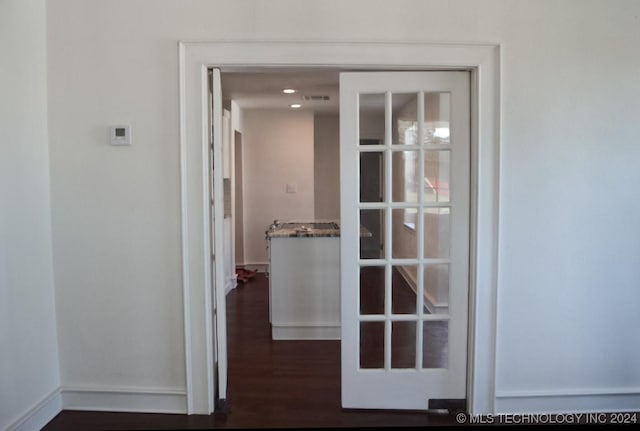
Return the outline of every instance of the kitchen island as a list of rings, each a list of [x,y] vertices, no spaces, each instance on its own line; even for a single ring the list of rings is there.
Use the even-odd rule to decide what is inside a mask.
[[[294,340],[298,339],[311,340],[340,340],[340,301],[339,278],[340,259],[339,241],[340,231],[337,222],[291,222],[279,223],[275,222],[266,233],[269,246],[270,319],[273,340]]]

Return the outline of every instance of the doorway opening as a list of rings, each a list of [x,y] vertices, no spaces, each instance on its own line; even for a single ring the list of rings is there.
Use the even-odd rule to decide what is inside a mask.
[[[429,392],[465,396],[466,365],[468,265],[468,246],[468,233],[462,235],[465,250],[457,260],[449,257],[451,227],[449,186],[452,170],[457,176],[459,195],[457,213],[469,202],[469,89],[456,97],[457,110],[451,110],[451,93],[429,90],[429,80],[392,92],[380,86],[378,95],[366,91],[359,97],[357,146],[361,147],[355,168],[359,193],[360,259],[370,260],[360,268],[360,333],[353,341],[360,356],[358,370],[410,370],[446,373],[450,359],[456,364],[458,391],[445,388]],[[243,237],[241,264],[223,267],[251,267],[265,274],[244,286],[245,293],[232,292],[230,307],[249,302],[248,287],[267,288],[271,353],[284,345],[280,341],[298,340],[298,353],[304,341],[340,339],[340,260],[340,203],[339,162],[338,103],[313,104],[330,101],[337,92],[337,72],[272,72],[240,72],[221,74],[224,115],[222,149],[225,184],[244,184],[240,192],[224,187],[225,202],[242,198],[243,220],[229,223],[237,228],[235,234],[224,233],[224,249],[231,238]],[[450,267],[455,262],[461,298],[464,308],[453,321],[449,313]],[[468,85],[470,76],[461,72],[397,72],[380,75],[402,83],[406,77],[455,75]],[[233,379],[243,380],[235,370],[233,360],[247,369],[246,359],[236,355],[243,350],[229,338],[230,397],[234,390]],[[230,166],[238,167],[236,143],[223,141],[242,134],[241,179]],[[457,122],[455,147],[449,137],[453,112],[463,112]],[[229,334],[242,334],[242,313],[235,315]],[[456,222],[465,233],[470,221],[467,211]],[[253,353],[252,359],[273,364],[273,356],[260,359]],[[450,154],[454,153],[459,162],[453,171]],[[454,342],[450,340],[449,327],[457,327]],[[339,345],[332,343],[320,349],[326,353]],[[227,130],[229,124],[239,124],[242,130]],[[280,375],[281,383],[286,383],[286,373]],[[325,79],[323,87],[313,79]],[[386,314],[386,324],[377,317]],[[303,81],[310,89],[300,90]],[[449,353],[451,344],[459,347]],[[432,400],[425,399],[424,410]],[[337,231],[326,228],[332,223]]]
[[[339,267],[338,257],[339,238],[286,238],[282,232],[295,232],[296,228],[314,228],[316,223],[339,223],[339,153],[338,70],[296,70],[221,72],[223,107],[230,116],[231,130],[221,134],[234,139],[223,147],[224,164],[234,165],[229,175],[234,190],[229,190],[235,203],[232,216],[235,233],[223,237],[235,239],[235,262],[224,267],[234,267],[238,277],[227,297],[228,359],[228,397],[230,408],[237,414],[267,414],[271,411],[288,411],[287,415],[309,416],[318,408],[340,414]],[[304,255],[307,251],[320,252],[317,246],[323,241],[333,248],[334,262],[328,263]],[[318,295],[318,287],[333,289],[333,301],[326,294]],[[335,327],[332,333],[328,325],[332,320]],[[224,148],[234,148],[233,154],[225,152]],[[224,277],[231,281],[234,274],[228,273]],[[293,251],[289,249],[292,245],[301,248]],[[241,279],[245,273],[252,276]]]
[[[212,215],[210,202],[208,122],[206,105],[207,67],[219,67],[226,71],[277,69],[303,69],[348,68],[364,70],[471,70],[471,99],[472,149],[471,232],[470,314],[467,399],[469,411],[474,414],[491,413],[495,399],[494,387],[496,318],[495,311],[497,297],[499,132],[499,91],[500,47],[494,44],[323,42],[224,41],[220,42],[183,42],[179,43],[181,199],[183,281],[185,330],[186,411],[190,414],[214,412],[216,393],[215,383],[218,331],[223,325],[211,326],[218,318],[214,295],[225,290],[212,290],[212,250],[209,243],[201,241],[210,235],[211,228],[209,222]],[[216,256],[222,256],[218,241],[214,243]],[[213,163],[220,163],[222,157],[216,157]],[[221,186],[215,196],[222,196]],[[221,164],[217,166],[218,173],[223,169]],[[223,238],[220,231],[215,238]]]

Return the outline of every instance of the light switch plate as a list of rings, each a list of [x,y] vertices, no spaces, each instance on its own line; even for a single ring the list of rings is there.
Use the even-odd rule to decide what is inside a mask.
[[[297,184],[295,183],[287,183],[286,188],[286,192],[289,193],[297,193]]]

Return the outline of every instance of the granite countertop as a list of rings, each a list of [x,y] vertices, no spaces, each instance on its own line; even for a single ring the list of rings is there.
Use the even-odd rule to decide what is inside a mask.
[[[340,228],[337,221],[297,221],[279,222],[275,221],[265,233],[267,238],[280,238],[313,237],[340,237]],[[361,236],[371,236],[371,234],[365,227],[361,226]]]

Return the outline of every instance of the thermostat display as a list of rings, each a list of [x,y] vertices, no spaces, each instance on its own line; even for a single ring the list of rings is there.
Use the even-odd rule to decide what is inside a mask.
[[[131,127],[127,125],[120,125],[116,126],[110,126],[110,141],[111,145],[131,145]]]

